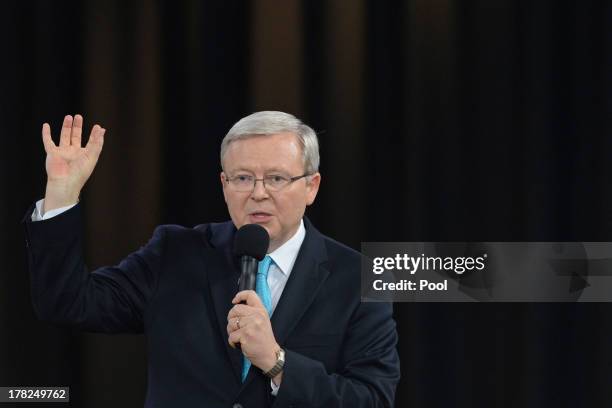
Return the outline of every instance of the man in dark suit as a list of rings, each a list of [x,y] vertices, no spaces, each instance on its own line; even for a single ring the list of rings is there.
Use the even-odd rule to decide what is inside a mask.
[[[79,193],[92,172],[102,149],[105,129],[94,125],[88,144],[81,148],[82,116],[65,117],[58,146],[52,140],[48,124],[43,125],[43,140],[47,154],[46,168],[48,179],[45,197],[28,212],[25,221],[35,310],[42,319],[91,331],[111,333],[146,333],[148,340],[148,376],[147,407],[380,407],[392,407],[399,374],[399,362],[396,350],[397,337],[391,304],[360,302],[360,254],[319,233],[304,216],[305,208],[314,202],[320,184],[318,143],[314,131],[290,114],[267,111],[249,115],[235,124],[222,141],[220,179],[232,222],[199,225],[193,229],[167,225],[158,227],[149,243],[114,266],[87,272],[82,255]],[[259,264],[257,291],[238,291],[238,270],[232,250],[236,228],[253,223],[263,226],[271,238],[267,257]]]

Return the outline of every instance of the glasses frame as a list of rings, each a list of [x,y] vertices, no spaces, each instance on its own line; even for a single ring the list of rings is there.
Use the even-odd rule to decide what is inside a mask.
[[[305,174],[298,176],[288,178],[288,183],[279,189],[278,190],[270,189],[266,186],[265,177],[260,179],[254,178],[253,181],[252,187],[250,190],[246,190],[242,191],[233,189],[237,192],[253,192],[255,189],[257,181],[261,181],[263,186],[266,191],[271,192],[278,192],[284,189],[290,185],[294,182],[298,180],[313,175],[309,173],[305,173]],[[228,185],[228,186],[232,186],[230,182],[240,176],[230,178],[226,173],[223,173],[225,181]]]

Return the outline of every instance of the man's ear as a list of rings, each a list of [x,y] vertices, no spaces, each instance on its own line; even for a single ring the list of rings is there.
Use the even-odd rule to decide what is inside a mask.
[[[315,200],[316,196],[318,192],[321,180],[321,175],[317,172],[312,175],[307,177],[306,184],[306,201],[307,205],[311,205]]]
[[[227,203],[226,191],[227,185],[227,184],[224,172],[222,171],[220,174],[220,181],[222,185],[222,188],[224,197],[224,201]]]

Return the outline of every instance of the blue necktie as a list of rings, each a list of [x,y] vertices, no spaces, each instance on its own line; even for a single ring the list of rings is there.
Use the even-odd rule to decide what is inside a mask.
[[[256,292],[261,300],[263,305],[267,311],[269,316],[271,315],[272,303],[270,289],[267,282],[267,279],[269,268],[272,262],[272,257],[266,256],[258,265],[258,271],[256,277]],[[251,362],[247,358],[243,356],[242,383],[246,379],[249,370],[251,366]]]

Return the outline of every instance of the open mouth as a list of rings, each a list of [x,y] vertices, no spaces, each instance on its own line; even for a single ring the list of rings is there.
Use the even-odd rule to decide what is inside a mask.
[[[249,214],[249,219],[250,217],[251,222],[255,223],[260,222],[265,222],[269,220],[272,216],[270,213],[262,212],[257,211]]]

